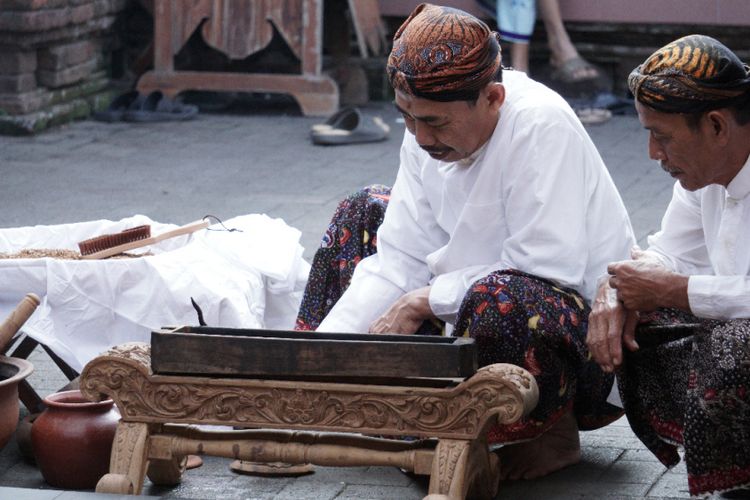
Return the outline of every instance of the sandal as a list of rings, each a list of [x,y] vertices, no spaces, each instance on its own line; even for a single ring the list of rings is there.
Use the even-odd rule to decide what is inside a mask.
[[[599,71],[589,62],[580,56],[576,56],[565,61],[559,66],[555,67],[551,75],[551,79],[564,83],[576,83],[593,80],[599,78]],[[585,75],[593,70],[593,74],[586,76]]]
[[[198,112],[197,106],[182,103],[178,100],[174,100],[166,96],[160,91],[153,91],[142,101],[142,105],[138,107],[131,106],[124,114],[123,119],[132,122],[153,122],[183,120],[192,119]]]
[[[333,115],[326,123],[313,125],[311,129],[311,138],[314,144],[323,145],[339,145],[382,141],[387,138],[391,128],[378,116],[365,118],[357,108],[346,108],[340,112]]]
[[[346,107],[341,109],[332,115],[323,123],[315,124],[311,126],[311,132],[322,132],[341,127],[350,116],[357,112],[351,107]]]
[[[596,108],[591,107],[587,108],[583,108],[575,109],[575,112],[582,124],[587,125],[596,125],[604,123],[610,120],[612,116],[612,112],[610,110],[603,108]]]
[[[610,92],[601,92],[592,97],[586,97],[568,98],[566,99],[573,109],[596,108],[608,109],[614,115],[632,115],[636,114],[633,98],[622,98],[615,95]]]
[[[125,112],[129,109],[134,109],[142,106],[145,96],[141,94],[137,91],[133,90],[120,95],[112,100],[107,109],[93,113],[93,118],[98,121],[106,122],[110,123],[120,121],[123,119]]]

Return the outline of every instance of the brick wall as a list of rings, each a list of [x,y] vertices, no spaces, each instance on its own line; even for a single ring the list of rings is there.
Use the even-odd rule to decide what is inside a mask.
[[[57,114],[68,114],[74,117],[88,115],[97,95],[104,90],[108,82],[106,73],[108,33],[115,20],[115,14],[125,7],[127,0],[1,0],[0,5],[0,114],[23,117],[20,121],[37,128],[42,120],[45,124]]]

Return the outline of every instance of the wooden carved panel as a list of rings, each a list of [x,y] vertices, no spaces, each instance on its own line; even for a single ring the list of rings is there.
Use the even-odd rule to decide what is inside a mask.
[[[210,17],[202,28],[203,37],[207,44],[215,48],[233,59],[242,59],[265,48],[272,39],[274,27],[276,28],[297,58],[302,58],[302,37],[303,23],[305,19],[303,2],[299,0],[216,0],[212,2]]]
[[[387,49],[386,34],[386,29],[380,16],[379,5],[378,0],[349,0],[348,4],[352,18],[356,34],[361,56],[365,58],[369,55],[377,56],[385,54]]]
[[[171,55],[177,54],[198,27],[202,21],[211,17],[213,0],[164,0],[171,3],[170,10],[171,50]],[[161,9],[165,8],[164,2],[157,2],[156,8]]]
[[[537,396],[535,380],[524,370],[512,365],[498,364],[483,368],[468,380],[450,389],[423,388],[324,383],[169,376],[159,376],[151,374],[147,360],[149,346],[128,344],[95,359],[85,367],[81,377],[81,389],[89,398],[96,399],[105,394],[113,398],[126,421],[222,424],[257,427],[360,432],[366,434],[384,434],[475,439],[493,418],[500,423],[512,423],[535,406]]]

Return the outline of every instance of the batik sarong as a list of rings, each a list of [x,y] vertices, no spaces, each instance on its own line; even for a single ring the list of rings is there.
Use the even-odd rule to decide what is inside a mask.
[[[538,437],[568,411],[574,410],[580,429],[598,428],[621,416],[621,410],[606,403],[614,376],[603,373],[591,359],[585,344],[589,307],[578,293],[547,280],[516,270],[507,269],[493,272],[476,282],[467,293],[457,315],[455,334],[476,338],[479,366],[497,363],[510,363],[523,367],[535,377],[540,391],[539,403],[529,416],[515,424],[491,429],[488,437],[491,443],[508,443]],[[362,259],[376,252],[376,233],[386,209],[390,191],[385,186],[372,186],[361,191],[343,201],[338,207],[315,256],[297,321],[297,329],[308,330],[316,328],[348,286],[355,266]],[[425,322],[417,334],[435,334],[441,330],[434,322]]]
[[[376,252],[376,238],[378,228],[382,222],[390,195],[390,188],[382,185],[374,185],[365,188],[342,201],[337,208],[314,256],[303,299],[296,322],[295,330],[315,330],[333,307],[350,283],[356,265],[363,259]]]
[[[664,465],[671,467],[679,463],[678,444],[683,447],[691,496],[750,485],[750,320],[735,320],[726,322],[699,319],[670,309],[649,315],[642,324],[665,324],[696,323],[695,334],[689,337],[626,354],[623,368],[618,372],[618,384],[629,422],[634,432]]]

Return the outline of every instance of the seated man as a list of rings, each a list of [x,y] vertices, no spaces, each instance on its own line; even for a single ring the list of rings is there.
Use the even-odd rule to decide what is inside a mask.
[[[693,35],[679,39],[657,51],[632,72],[627,83],[635,96],[639,120],[649,132],[649,156],[677,181],[659,233],[650,237],[648,251],[633,250],[632,260],[609,265],[610,279],[601,286],[589,323],[588,344],[594,357],[606,372],[618,371],[619,390],[632,429],[644,443],[667,467],[680,461],[675,444],[684,445],[690,493],[696,495],[750,485],[750,195],[750,68],[720,42],[705,36]],[[696,323],[694,336],[641,350],[633,337],[636,322]],[[622,343],[630,350],[623,357]]]
[[[477,339],[480,365],[504,362],[523,366],[535,376],[540,390],[540,403],[529,417],[511,428],[491,430],[490,442],[527,442],[506,448],[503,469],[506,477],[537,477],[580,460],[578,429],[602,426],[621,415],[621,410],[605,403],[613,379],[592,362],[584,342],[590,301],[608,261],[626,257],[634,240],[627,213],[598,152],[574,113],[560,96],[519,72],[502,70],[498,36],[477,18],[456,9],[422,4],[397,31],[386,69],[407,128],[401,148],[400,166],[393,190],[377,185],[347,199],[339,207],[315,257],[296,328],[343,332],[439,333],[440,328]]]

